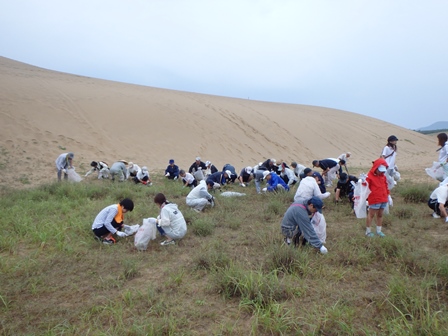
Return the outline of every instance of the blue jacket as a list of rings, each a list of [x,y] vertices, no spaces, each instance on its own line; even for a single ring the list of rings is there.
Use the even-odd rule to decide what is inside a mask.
[[[217,172],[208,176],[206,183],[208,185],[212,185],[215,183],[221,184],[222,185],[226,184],[226,180],[224,176],[224,172]]]
[[[268,185],[267,190],[273,192],[271,191],[275,191],[277,189],[277,185],[279,184],[283,186],[285,190],[289,191],[290,189],[289,187],[284,181],[281,177],[274,172],[271,172],[271,178],[267,181]]]
[[[170,173],[170,178],[171,176],[175,177],[178,177],[179,175],[179,167],[176,165],[170,166],[172,165],[168,165],[165,171],[165,175],[166,173]]]

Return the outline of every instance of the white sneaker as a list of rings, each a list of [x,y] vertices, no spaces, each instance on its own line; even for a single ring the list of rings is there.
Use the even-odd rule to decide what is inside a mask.
[[[441,216],[437,215],[437,214],[435,211],[432,215],[433,218],[441,218]]]
[[[327,248],[323,245],[322,245],[320,249],[320,253],[323,254],[327,254],[328,252]]]
[[[240,183],[241,188],[242,187],[246,187],[247,186],[243,183]]]

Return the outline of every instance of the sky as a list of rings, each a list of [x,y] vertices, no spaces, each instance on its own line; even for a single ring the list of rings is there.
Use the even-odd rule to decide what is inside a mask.
[[[0,0],[0,55],[44,68],[80,75],[148,86],[246,99],[330,107],[370,116],[410,129],[417,129],[439,121],[448,121],[448,41],[448,1],[444,0],[233,0],[79,0],[73,1],[51,0]]]

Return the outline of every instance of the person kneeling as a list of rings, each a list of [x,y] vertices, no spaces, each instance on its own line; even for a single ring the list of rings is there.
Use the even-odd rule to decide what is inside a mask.
[[[207,189],[206,180],[201,180],[198,185],[190,191],[186,198],[186,202],[187,206],[191,207],[195,212],[201,212],[209,203],[213,208],[214,204],[214,200],[213,196],[208,193]]]
[[[116,240],[112,237],[115,234],[120,237],[125,237],[128,235],[120,230],[125,227],[124,222],[124,214],[129,211],[132,211],[134,207],[134,203],[131,199],[125,198],[118,204],[114,204],[107,207],[100,211],[96,217],[92,225],[92,230],[96,238],[101,241],[105,244],[114,244]]]
[[[162,245],[174,245],[176,240],[182,239],[186,235],[187,229],[186,222],[181,212],[176,204],[168,202],[164,194],[158,193],[154,198],[154,202],[160,209],[160,213],[156,220],[157,228],[161,235],[168,238],[160,244]]]

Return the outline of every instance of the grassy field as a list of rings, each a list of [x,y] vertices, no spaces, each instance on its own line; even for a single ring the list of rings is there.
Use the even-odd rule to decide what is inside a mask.
[[[327,222],[327,255],[322,255],[310,247],[291,248],[283,245],[279,224],[283,214],[292,200],[295,190],[285,194],[256,195],[253,185],[244,189],[235,184],[227,189],[248,194],[240,198],[225,198],[216,193],[216,207],[199,214],[185,207],[185,196],[189,192],[178,183],[155,177],[153,187],[92,179],[78,184],[56,183],[26,190],[4,191],[0,203],[0,335],[340,335],[448,335],[447,295],[448,275],[448,225],[441,219],[433,219],[425,202],[436,183],[416,183],[409,179],[399,183],[392,191],[394,206],[384,221],[385,239],[364,237],[365,219],[356,219],[347,203],[333,204],[334,195],[325,202],[324,212]],[[134,249],[132,236],[121,239],[112,247],[94,241],[90,224],[101,209],[126,197],[133,198],[135,205],[134,211],[125,215],[126,224],[141,223],[143,218],[157,216],[158,210],[153,203],[153,196],[162,191],[169,200],[178,204],[188,223],[188,235],[175,246],[160,246],[161,237],[150,243],[147,251],[139,252]]]

